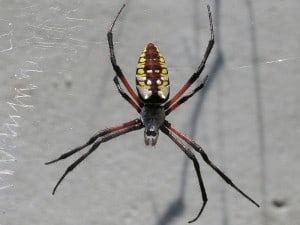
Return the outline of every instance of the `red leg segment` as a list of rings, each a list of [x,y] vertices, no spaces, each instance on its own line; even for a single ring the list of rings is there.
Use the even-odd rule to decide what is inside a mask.
[[[136,102],[127,95],[122,88],[120,84],[117,76],[114,77],[114,82],[118,90],[122,97],[132,105],[132,107],[136,109],[139,114],[141,112],[141,108],[136,104]]]
[[[122,11],[125,6],[125,4],[124,4],[121,9],[120,9],[111,26],[107,34],[107,38],[109,46],[110,53],[110,57],[113,68],[116,74],[121,81],[124,85],[127,90],[131,96],[138,104],[141,108],[143,106],[143,102],[141,100],[133,90],[125,77],[121,69],[117,63],[114,50],[113,38],[113,34],[112,31],[115,24]]]
[[[177,129],[171,125],[168,121],[165,121],[164,125],[167,127],[179,137],[183,140],[188,144],[194,148],[202,157],[205,162],[220,176],[223,180],[237,191],[247,199],[251,202],[258,207],[260,207],[258,203],[257,203],[251,198],[246,194],[232,182],[230,178],[221,171],[217,166],[212,163],[205,152],[202,148],[202,147],[198,145],[198,144],[182,133]]]
[[[164,106],[164,107],[166,110],[180,98],[186,91],[199,77],[205,66],[205,64],[212,49],[214,44],[214,35],[213,28],[212,17],[209,5],[206,7],[208,8],[208,12],[210,24],[210,39],[203,58],[197,70],[190,78],[182,88],[178,91],[176,95],[169,100]]]
[[[207,200],[207,196],[203,180],[201,174],[200,167],[197,159],[191,150],[186,147],[173,133],[167,126],[164,125],[160,128],[163,133],[164,133],[184,152],[187,156],[188,158],[192,160],[194,165],[194,169],[195,169],[199,184],[202,195],[203,204],[202,205],[200,209],[200,210],[195,218],[189,221],[189,223],[195,222],[200,216],[202,213],[206,205],[208,198]]]
[[[179,106],[185,102],[190,98],[197,92],[203,88],[207,80],[208,76],[207,75],[204,79],[204,81],[197,86],[190,94],[186,95],[181,98],[175,103],[165,111],[165,114],[166,116],[173,111]]]
[[[63,154],[59,157],[57,159],[44,163],[47,165],[51,164],[69,157],[70,156],[81,150],[86,147],[92,144],[99,138],[115,132],[123,130],[137,125],[142,122],[141,121],[140,119],[136,119],[131,121],[130,121],[113,127],[102,130],[93,135],[85,144],[71,150]]]
[[[64,174],[61,177],[54,188],[52,194],[55,194],[55,192],[60,183],[62,182],[66,175],[70,172],[94,151],[98,148],[101,143],[106,142],[121,135],[125,134],[129,132],[143,128],[143,124],[141,120],[140,119],[136,119],[125,123],[121,124],[111,128],[106,129],[95,134],[87,143],[72,150],[62,155],[58,158],[49,162],[45,163],[46,165],[51,164],[69,157],[77,152],[90,145],[93,144],[91,148],[84,154],[68,167]]]

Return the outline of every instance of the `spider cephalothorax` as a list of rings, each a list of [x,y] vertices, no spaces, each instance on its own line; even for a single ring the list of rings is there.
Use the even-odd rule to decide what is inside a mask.
[[[209,6],[207,5],[210,24],[210,38],[203,58],[197,69],[179,91],[169,100],[169,84],[168,71],[163,57],[156,46],[150,42],[146,47],[139,58],[136,74],[136,85],[138,94],[135,93],[129,84],[116,60],[113,41],[113,35],[112,31],[116,21],[121,13],[125,5],[123,5],[114,20],[107,34],[108,41],[112,66],[116,74],[113,80],[119,92],[124,99],[140,114],[140,118],[135,119],[125,123],[99,131],[90,138],[88,142],[63,154],[58,158],[45,164],[50,164],[66,158],[90,145],[90,149],[69,166],[65,172],[61,177],[54,188],[52,194],[54,194],[57,188],[67,174],[98,148],[101,143],[106,142],[121,135],[144,128],[144,137],[146,145],[156,145],[159,131],[161,131],[171,139],[186,155],[193,162],[202,195],[203,204],[196,217],[188,222],[193,222],[197,220],[201,214],[207,202],[207,196],[198,161],[195,155],[189,147],[191,147],[200,154],[202,158],[221,178],[242,195],[254,204],[259,207],[257,203],[240,189],[216,166],[212,163],[203,149],[195,142],[181,132],[165,119],[167,115],[174,111],[178,107],[192,97],[197,92],[202,89],[207,79],[207,75],[189,94],[182,96],[200,76],[204,68],[209,55],[214,44],[214,38],[212,18]],[[119,81],[121,81],[128,93],[123,90]]]
[[[165,120],[165,112],[162,106],[147,104],[142,107],[141,115],[141,119],[143,124],[145,128],[144,133],[144,140],[146,145],[152,144],[150,145],[154,146],[157,142],[157,141],[159,133],[159,129],[163,124]]]

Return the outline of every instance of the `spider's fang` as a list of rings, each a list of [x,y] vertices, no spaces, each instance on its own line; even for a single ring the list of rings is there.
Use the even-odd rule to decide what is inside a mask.
[[[147,146],[151,144],[151,146],[155,146],[157,142],[159,134],[158,132],[152,131],[148,132],[150,131],[145,131],[144,133],[144,137],[145,145],[147,145]]]

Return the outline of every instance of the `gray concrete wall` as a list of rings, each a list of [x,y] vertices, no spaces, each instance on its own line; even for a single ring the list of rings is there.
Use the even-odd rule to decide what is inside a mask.
[[[112,20],[124,1],[101,0],[97,1],[1,1],[0,2],[0,126],[0,225],[32,225],[63,224],[67,225],[98,224],[143,224],[156,225],[185,224],[196,215],[202,202],[193,165],[171,140],[161,134],[156,147],[145,147],[143,139],[143,130],[125,135],[103,145],[68,176],[59,187],[55,196],[50,195],[53,187],[68,165],[75,161],[85,150],[64,161],[46,167],[44,163],[83,143],[96,131],[138,117],[137,113],[120,97],[112,81],[114,74],[110,65],[106,34]],[[300,218],[299,175],[300,99],[299,84],[300,58],[299,1],[266,1],[184,1],[172,0],[156,1],[133,0],[125,1],[127,5],[115,28],[115,44],[118,61],[130,82],[134,87],[135,69],[138,57],[146,44],[152,41],[159,47],[167,62],[171,81],[171,95],[176,93],[198,66],[209,39],[209,26],[206,4],[211,4],[215,29],[216,43],[202,76],[209,74],[208,84],[203,91],[171,114],[168,119],[202,146],[212,161],[222,169],[239,187],[261,204],[261,208],[257,208],[229,186],[196,154],[200,164],[209,200],[203,214],[195,224],[238,225],[298,225]]]

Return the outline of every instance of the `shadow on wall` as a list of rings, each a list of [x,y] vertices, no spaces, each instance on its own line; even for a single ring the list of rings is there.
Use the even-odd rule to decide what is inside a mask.
[[[224,64],[221,45],[221,39],[219,30],[220,26],[220,6],[221,4],[219,0],[215,0],[215,4],[212,8],[212,13],[214,26],[215,38],[215,46],[213,50],[216,52],[216,56],[208,73],[204,71],[204,73],[209,75],[209,78],[204,89],[202,89],[200,93],[193,98],[197,98],[197,102],[190,118],[189,125],[191,129],[189,136],[193,139],[196,134],[196,128],[199,117],[200,119],[202,105],[206,98],[206,95],[210,89],[211,85],[215,80]],[[184,213],[185,209],[185,189],[187,181],[188,174],[187,174],[189,162],[190,160],[186,157],[184,160],[183,165],[180,185],[178,198],[174,199],[169,205],[169,206],[162,215],[158,215],[157,225],[165,225],[172,224],[173,221]],[[200,46],[203,43],[199,43],[199,38],[200,24],[198,16],[199,16],[199,9],[203,7],[203,4],[196,0],[193,0],[193,19],[192,23],[194,26],[194,38],[193,42],[194,44],[193,49],[197,50],[192,53],[188,46],[185,46],[189,57],[191,62],[196,58],[200,59],[203,57],[198,54],[202,52]],[[225,195],[221,195],[225,197],[222,202],[223,214],[223,225],[228,225],[227,218]],[[219,132],[219,142],[222,142],[222,130],[220,127]],[[187,41],[183,41],[182,45],[186,45]],[[223,118],[219,117],[219,121]],[[201,198],[199,195],[199,199]],[[203,73],[202,76],[203,79]]]
[[[261,196],[263,196],[262,205],[262,224],[267,224],[267,221],[265,203],[267,198],[266,191],[266,162],[265,133],[263,113],[263,105],[261,100],[260,71],[259,65],[257,61],[259,53],[258,53],[255,24],[252,2],[248,0],[246,1],[249,19],[249,23],[251,50],[250,49],[252,61],[251,62],[253,70],[253,79],[255,90],[256,113],[257,129],[257,139],[259,144],[260,160],[261,182]],[[215,4],[213,8],[213,19],[215,27],[215,40],[216,42],[214,50],[216,56],[212,65],[208,73],[209,79],[205,88],[197,96],[197,102],[190,118],[189,125],[191,131],[189,134],[192,139],[195,137],[197,125],[201,114],[202,106],[211,87],[212,83],[214,83],[220,71],[224,65],[224,58],[222,53],[220,25],[220,15],[221,3],[219,0],[215,0]],[[171,202],[165,212],[160,216],[158,216],[157,225],[165,225],[170,224],[184,213],[185,207],[184,197],[185,193],[185,188],[187,181],[187,168],[189,164],[189,160],[187,157],[183,163],[180,188],[178,198]],[[222,124],[223,124],[221,111],[222,107],[222,87],[216,83],[218,100],[218,109],[217,119],[218,123],[217,135],[218,137],[216,141],[218,144],[220,150],[221,150],[224,143],[224,136]],[[197,49],[196,54],[200,52],[199,33],[199,20],[197,17],[199,11],[198,8],[203,6],[196,0],[193,2],[194,18],[193,16],[194,31],[194,49]],[[220,202],[222,210],[221,225],[229,225],[225,186],[223,186],[221,190],[221,198]],[[187,46],[185,47],[190,54],[190,60],[197,58],[191,52]],[[223,153],[220,151],[220,159],[224,168],[226,168],[222,155]]]

